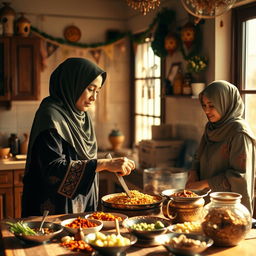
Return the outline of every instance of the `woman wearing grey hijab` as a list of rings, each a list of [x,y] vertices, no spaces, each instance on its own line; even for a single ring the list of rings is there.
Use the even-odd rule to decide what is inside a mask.
[[[22,200],[22,217],[42,215],[43,211],[47,209],[52,214],[74,213],[78,212],[93,211],[97,210],[99,185],[98,176],[98,172],[105,170],[112,172],[118,172],[122,175],[127,175],[136,168],[133,161],[126,158],[102,159],[97,159],[97,144],[94,130],[88,110],[93,104],[106,78],[106,73],[96,65],[87,59],[77,58],[69,58],[58,66],[51,75],[50,82],[50,95],[44,99],[36,113],[31,131],[25,173],[23,181],[24,185]]]
[[[249,210],[252,214],[253,209],[255,166],[255,137],[247,123],[243,118],[244,110],[244,104],[237,88],[227,81],[219,80],[211,83],[201,92],[199,96],[202,107],[208,119],[201,141],[193,162],[192,169],[189,173],[189,177],[186,186],[187,189],[202,189],[209,188],[213,191],[228,191],[240,193],[242,196],[242,202]]]

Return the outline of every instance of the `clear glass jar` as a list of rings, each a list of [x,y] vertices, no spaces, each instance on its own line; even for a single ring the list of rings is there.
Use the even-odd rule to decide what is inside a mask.
[[[206,235],[214,240],[214,244],[218,246],[232,246],[237,245],[240,241],[244,239],[246,235],[249,231],[251,227],[251,223],[252,219],[249,210],[245,206],[241,204],[241,200],[242,196],[240,194],[232,192],[215,192],[210,194],[210,203],[204,206],[204,216],[202,224],[202,228],[205,234]]]

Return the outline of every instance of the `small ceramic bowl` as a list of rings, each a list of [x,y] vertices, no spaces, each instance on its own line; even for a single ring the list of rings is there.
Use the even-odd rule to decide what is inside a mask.
[[[123,222],[123,226],[128,229],[130,233],[134,234],[136,236],[141,239],[152,239],[157,236],[165,233],[168,231],[168,227],[170,227],[171,223],[167,220],[166,219],[154,216],[137,216],[129,218]],[[132,225],[141,223],[145,223],[150,224],[158,222],[156,221],[161,221],[164,225],[164,227],[162,228],[155,229],[150,231],[148,230],[137,230],[133,228],[132,229]]]
[[[88,220],[92,223],[93,223],[97,225],[93,227],[90,227],[86,228],[82,227],[84,235],[85,234],[87,234],[96,232],[101,230],[103,226],[103,225],[102,221],[98,220]],[[68,227],[67,225],[72,223],[74,221],[78,219],[76,218],[70,218],[62,221],[61,224],[65,229],[73,234],[76,234],[78,231],[79,227],[77,228]]]
[[[43,228],[48,228],[53,232],[42,234],[43,235],[36,234],[38,235],[28,235],[18,234],[14,233],[15,237],[16,237],[26,242],[26,241],[40,243],[46,242],[48,241],[61,232],[62,232],[63,228],[61,225],[54,223],[50,222],[46,222],[43,224]],[[35,221],[33,222],[23,222],[27,224],[28,228],[29,227],[32,229],[39,229],[40,225],[41,225],[41,221]]]
[[[98,220],[102,221],[103,225],[103,228],[106,229],[111,229],[115,228],[115,222],[114,220],[108,221],[104,220],[100,218],[98,218]],[[120,217],[122,220],[119,221],[119,225],[121,225],[124,220],[128,219],[128,216],[120,213],[109,212],[111,213],[106,212],[106,214],[110,214],[115,217]],[[92,217],[94,215],[95,216],[94,213],[92,213],[85,216],[85,218],[92,220],[92,219],[96,219],[95,217]]]
[[[210,238],[203,235],[191,234],[166,233],[157,237],[156,238],[157,242],[162,245],[170,252],[173,254],[183,256],[192,256],[197,255],[201,253],[211,246],[213,244],[213,240]],[[178,244],[174,245],[173,241],[172,241],[174,238],[177,239],[181,236],[185,236],[188,240],[189,239],[197,240],[197,245],[191,245],[180,243],[180,245]],[[202,242],[204,243],[200,246],[198,245],[198,241]]]
[[[85,242],[87,243],[101,255],[112,256],[122,255],[120,254],[123,252],[124,252],[131,246],[137,242],[137,237],[131,234],[122,234],[120,235],[127,238],[130,240],[130,244],[129,245],[121,246],[103,246],[103,247],[95,245],[96,244],[92,241],[95,241],[96,235],[96,233],[90,233],[92,234],[87,234],[85,237]],[[115,234],[117,233],[114,233],[102,232],[107,235]]]
[[[9,158],[10,154],[10,147],[4,147],[6,148],[0,147],[0,159],[5,159]]]

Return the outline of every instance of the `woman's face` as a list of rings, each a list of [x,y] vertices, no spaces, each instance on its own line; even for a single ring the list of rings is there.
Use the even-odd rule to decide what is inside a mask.
[[[220,120],[221,118],[221,116],[217,110],[214,105],[206,96],[202,96],[202,107],[209,121],[210,122],[214,123]]]
[[[91,83],[83,92],[78,99],[76,103],[76,108],[81,111],[86,111],[93,105],[101,88],[103,78],[100,74],[95,80],[91,82]]]

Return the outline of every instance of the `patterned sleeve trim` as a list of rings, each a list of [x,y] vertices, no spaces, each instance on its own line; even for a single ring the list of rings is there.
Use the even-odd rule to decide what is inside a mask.
[[[87,163],[87,161],[83,160],[84,161],[78,160],[76,161],[71,161],[68,168],[67,172],[58,190],[58,193],[66,197],[71,198],[72,198],[75,193],[78,186],[83,176],[84,170]]]

